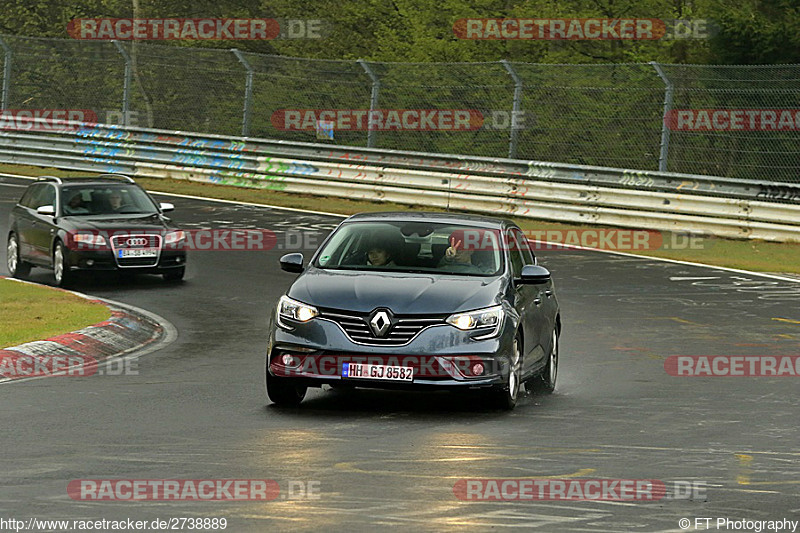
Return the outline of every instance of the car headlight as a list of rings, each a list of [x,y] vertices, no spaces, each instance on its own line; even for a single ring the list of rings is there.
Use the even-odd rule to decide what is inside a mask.
[[[491,307],[462,313],[453,314],[446,319],[447,323],[461,330],[467,331],[472,330],[488,330],[485,335],[478,337],[474,337],[479,339],[492,337],[498,333],[503,320],[504,312],[501,305]]]
[[[282,296],[277,307],[277,316],[278,324],[287,329],[291,329],[291,325],[281,322],[283,318],[299,322],[308,322],[319,314],[316,308],[290,298],[286,296]]]
[[[165,234],[165,245],[173,245],[185,240],[186,236],[184,231],[173,231]]]
[[[78,244],[82,246],[95,247],[106,246],[107,243],[105,237],[101,235],[89,233],[76,233],[72,235],[73,241]]]

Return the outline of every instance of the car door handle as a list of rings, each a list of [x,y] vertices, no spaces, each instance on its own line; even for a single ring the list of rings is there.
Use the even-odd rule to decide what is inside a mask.
[[[553,295],[553,291],[549,290],[547,290],[546,289],[545,294],[547,298],[551,298]]]
[[[533,300],[534,304],[538,306],[540,305],[542,300],[538,297]]]

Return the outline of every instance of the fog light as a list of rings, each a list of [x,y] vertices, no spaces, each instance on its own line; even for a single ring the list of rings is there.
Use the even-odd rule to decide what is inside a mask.
[[[294,357],[290,354],[283,354],[281,359],[284,366],[290,367],[298,365],[297,364],[297,362]]]
[[[86,265],[90,267],[93,266],[95,260],[89,259],[86,261]]]
[[[483,374],[484,370],[484,365],[480,363],[477,363],[472,366],[472,374],[476,376],[481,375]]]

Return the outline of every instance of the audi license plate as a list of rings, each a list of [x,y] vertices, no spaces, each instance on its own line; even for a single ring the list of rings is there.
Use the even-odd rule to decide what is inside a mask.
[[[154,248],[148,248],[144,249],[122,249],[118,250],[118,258],[131,258],[152,257],[156,257],[158,254],[158,249]]]
[[[343,363],[342,370],[342,378],[355,378],[400,381],[413,381],[413,367],[407,367],[369,364],[351,363]]]

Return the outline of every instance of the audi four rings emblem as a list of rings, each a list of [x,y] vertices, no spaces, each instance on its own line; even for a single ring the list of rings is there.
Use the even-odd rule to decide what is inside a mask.
[[[126,242],[127,246],[131,247],[138,246],[146,246],[148,243],[148,239],[144,238],[129,238]]]

